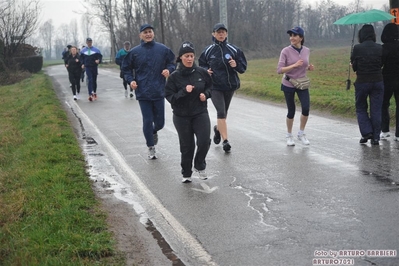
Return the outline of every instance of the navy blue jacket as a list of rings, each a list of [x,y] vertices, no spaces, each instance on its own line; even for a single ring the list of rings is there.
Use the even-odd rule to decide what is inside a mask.
[[[82,64],[86,67],[97,67],[98,65],[96,62],[95,64],[95,60],[100,60],[100,64],[102,61],[102,55],[99,49],[93,46],[91,48],[87,47],[84,47],[81,51],[81,60]]]
[[[228,43],[226,38],[223,42],[220,42],[215,39],[214,44],[210,45],[204,49],[200,56],[199,61],[199,66],[207,69],[211,68],[213,72],[211,76],[213,81],[213,89],[216,90],[226,91],[239,89],[240,85],[240,81],[237,73],[244,73],[247,68],[247,62],[244,54],[239,48],[232,44]],[[229,62],[231,56],[236,62],[237,66],[234,68],[231,67]]]
[[[148,42],[141,41],[141,44],[131,49],[122,62],[122,70],[124,74],[124,78],[129,84],[135,80],[138,86],[135,92],[137,100],[147,100],[151,101],[163,99],[165,95],[164,90],[166,79],[161,73],[164,69],[168,69],[171,74],[175,69],[175,63],[174,65],[175,56],[171,49],[160,43],[154,41]]]

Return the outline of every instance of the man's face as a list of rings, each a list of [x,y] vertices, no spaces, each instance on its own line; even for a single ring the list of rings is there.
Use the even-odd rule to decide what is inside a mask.
[[[87,41],[86,43],[88,47],[92,47],[92,41]]]
[[[147,43],[147,42],[151,42],[154,38],[155,36],[153,30],[150,28],[148,28],[144,30],[140,33],[140,39]]]
[[[130,44],[124,44],[124,49],[127,51],[131,50],[130,49]]]

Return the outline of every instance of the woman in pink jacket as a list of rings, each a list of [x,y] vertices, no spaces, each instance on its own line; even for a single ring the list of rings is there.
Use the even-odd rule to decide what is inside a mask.
[[[309,59],[310,51],[308,47],[304,46],[304,30],[300,27],[295,27],[287,31],[290,41],[290,45],[282,49],[277,68],[278,74],[283,74],[281,89],[284,93],[288,111],[286,119],[287,131],[286,139],[288,146],[294,146],[295,144],[292,132],[296,106],[295,105],[295,94],[297,94],[302,107],[302,114],[301,114],[299,131],[296,137],[305,145],[309,145],[309,142],[304,131],[308,119],[310,106],[310,98],[308,89],[300,90],[302,89],[296,89],[289,79],[298,79],[306,76],[307,70],[314,70],[314,66],[309,63]]]

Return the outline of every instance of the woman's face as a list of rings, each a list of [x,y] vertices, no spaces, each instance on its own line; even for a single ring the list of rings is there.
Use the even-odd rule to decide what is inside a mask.
[[[195,58],[195,54],[193,53],[186,53],[181,56],[180,57],[181,60],[183,65],[186,67],[192,67],[194,63]]]
[[[296,47],[301,47],[301,42],[303,38],[296,34],[292,33],[289,34],[290,38],[290,41],[291,45],[292,45]]]
[[[77,53],[77,48],[76,47],[72,47],[70,50],[70,51],[72,55],[76,55]]]
[[[220,29],[217,31],[212,33],[213,36],[217,41],[222,42],[226,39],[228,35],[226,30],[224,29]]]

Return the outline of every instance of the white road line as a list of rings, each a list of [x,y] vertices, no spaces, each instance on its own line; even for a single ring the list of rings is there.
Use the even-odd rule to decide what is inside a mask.
[[[129,181],[133,183],[134,186],[140,194],[139,198],[160,214],[152,221],[157,228],[161,233],[170,234],[170,236],[178,240],[175,242],[179,243],[179,250],[174,250],[180,255],[180,251],[184,250],[190,261],[194,260],[201,265],[205,265],[216,266],[217,264],[213,261],[210,255],[202,246],[174,217],[159,201],[146,186],[129,166],[119,152],[99,129],[80,108],[77,104],[72,107],[78,110],[80,118],[87,123],[95,130],[102,143],[106,146],[106,148],[114,160],[116,160],[123,169],[128,175]],[[171,243],[168,243],[172,246],[175,246]],[[142,215],[142,213],[138,213],[138,215]],[[180,257],[183,261],[185,259]]]

